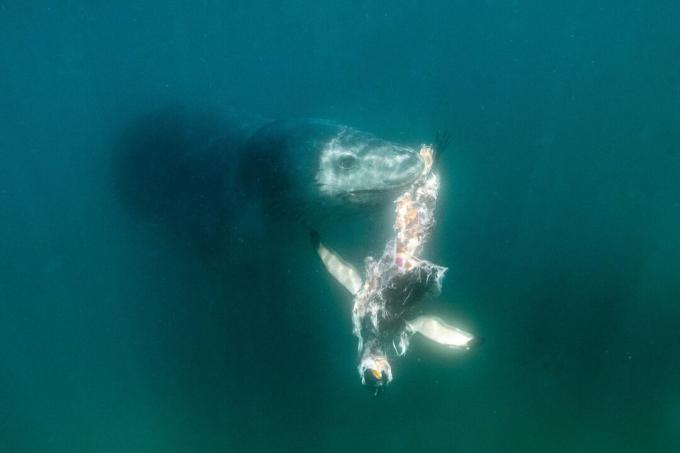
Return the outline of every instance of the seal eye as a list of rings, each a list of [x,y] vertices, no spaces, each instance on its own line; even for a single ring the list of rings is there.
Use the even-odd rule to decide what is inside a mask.
[[[355,164],[356,162],[356,157],[355,157],[351,155],[347,155],[340,157],[337,162],[338,165],[340,169],[345,170],[351,169]]]

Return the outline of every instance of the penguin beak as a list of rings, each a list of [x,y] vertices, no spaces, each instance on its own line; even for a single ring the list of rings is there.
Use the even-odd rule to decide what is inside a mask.
[[[386,388],[389,383],[388,374],[380,369],[374,368],[365,369],[362,381],[365,387],[375,395],[382,393]]]
[[[379,355],[373,355],[368,353],[363,358],[359,368],[362,383],[365,387],[376,395],[385,390],[385,389],[392,379],[391,367],[385,356]]]
[[[387,382],[385,374],[378,370],[375,369],[365,370],[363,382],[364,387],[376,396],[383,392],[387,386]]]

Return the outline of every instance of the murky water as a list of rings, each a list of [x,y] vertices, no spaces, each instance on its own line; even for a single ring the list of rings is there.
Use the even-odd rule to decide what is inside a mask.
[[[428,451],[674,452],[680,449],[680,127],[680,6],[675,2],[570,2],[564,5],[514,2],[217,2],[4,2],[0,2],[0,383],[0,451],[7,452]],[[442,158],[438,221],[426,257],[449,268],[440,297],[428,309],[456,320],[486,339],[480,349],[455,354],[415,338],[407,357],[395,364],[395,382],[378,398],[360,387],[349,297],[322,269],[303,230],[288,223],[251,224],[253,233],[219,265],[212,264],[159,219],[136,216],[119,194],[114,168],[118,138],[142,114],[180,103],[220,115],[265,118],[322,117],[413,146],[432,141],[436,130],[448,130],[454,140]],[[390,233],[390,212],[377,211],[365,216],[333,219],[323,228],[328,241],[354,263],[381,250]]]

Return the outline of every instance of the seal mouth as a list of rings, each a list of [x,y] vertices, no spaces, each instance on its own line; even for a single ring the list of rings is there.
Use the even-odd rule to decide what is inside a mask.
[[[409,186],[411,184],[405,183],[404,184],[387,188],[365,189],[350,190],[340,195],[342,199],[355,204],[376,204],[389,199],[396,197],[398,193],[399,193]]]
[[[422,173],[426,166],[422,156],[418,153],[410,149],[406,148],[398,153],[389,164],[389,169],[388,174],[383,177],[382,181],[386,188],[391,189],[404,188],[411,185]]]
[[[384,194],[392,194],[403,190],[411,186],[416,179],[421,175],[426,165],[421,154],[409,151],[403,151],[399,156],[396,163],[392,164],[386,175],[379,179],[381,184],[377,184],[373,187],[362,188],[347,190],[346,193],[355,197]]]

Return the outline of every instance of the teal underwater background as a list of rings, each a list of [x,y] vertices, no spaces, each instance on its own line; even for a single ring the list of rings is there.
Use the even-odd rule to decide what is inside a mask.
[[[251,451],[680,452],[680,3],[673,1],[431,1],[200,1],[186,2],[0,1],[0,452],[196,452]],[[254,243],[252,257],[223,275],[213,275],[189,247],[165,233],[161,225],[135,220],[116,192],[112,163],[116,136],[136,115],[176,102],[273,118],[321,116],[412,145],[431,141],[436,130],[447,129],[454,139],[441,161],[442,188],[437,228],[425,256],[449,268],[442,294],[431,308],[486,338],[483,347],[466,353],[450,353],[419,340],[395,367],[395,382],[378,399],[360,387],[348,297],[320,268],[302,230],[281,226],[285,244]],[[380,250],[389,233],[390,214],[377,213],[328,228],[329,240],[355,262]]]

